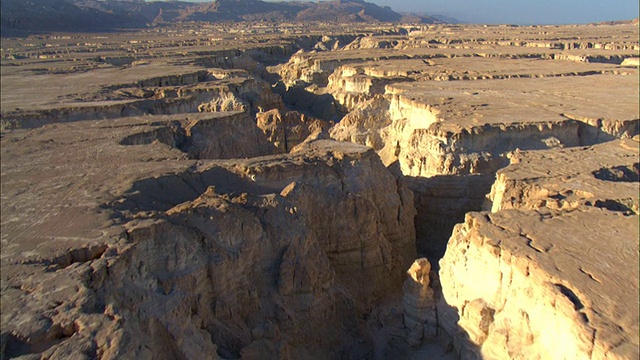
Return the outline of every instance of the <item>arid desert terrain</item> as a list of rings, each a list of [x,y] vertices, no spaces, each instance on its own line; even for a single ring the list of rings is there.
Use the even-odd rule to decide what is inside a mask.
[[[539,26],[295,22],[185,23],[106,33],[44,33],[1,40],[1,358],[31,359],[637,359],[639,355],[638,267],[639,205],[639,30],[637,21],[595,25]]]

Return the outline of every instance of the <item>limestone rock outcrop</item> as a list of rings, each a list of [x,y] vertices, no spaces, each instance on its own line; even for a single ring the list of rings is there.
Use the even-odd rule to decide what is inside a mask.
[[[638,133],[637,100],[634,93],[626,91],[636,81],[632,76],[612,75],[599,75],[587,77],[561,77],[526,79],[510,79],[499,81],[453,81],[435,82],[419,81],[396,83],[386,86],[386,93],[363,103],[332,128],[330,134],[335,139],[352,141],[374,147],[386,165],[397,166],[404,175],[410,178],[410,187],[416,193],[418,248],[433,260],[444,253],[446,242],[455,223],[462,221],[466,212],[481,209],[484,196],[489,192],[495,172],[509,164],[509,159],[515,151],[567,148],[596,144],[619,138],[631,138]],[[596,87],[610,85],[611,91],[606,95],[613,106],[605,108],[593,105],[604,97]],[[554,88],[554,94],[534,89]]]
[[[329,78],[328,91],[336,96],[336,100],[352,112],[345,117],[346,124],[337,123],[334,137],[338,139],[349,139],[349,131],[353,131],[352,140],[363,144],[361,128],[370,129],[366,137],[382,139],[384,146],[370,142],[379,152],[386,165],[398,160],[404,175],[428,177],[442,175],[489,174],[506,165],[508,152],[517,149],[540,149],[589,145],[617,138],[632,138],[638,131],[637,106],[636,93],[624,91],[635,81],[633,69],[627,73],[601,64],[581,65],[564,65],[552,60],[537,61],[518,59],[490,60],[501,62],[500,66],[476,59],[471,60],[461,55],[449,59],[370,61],[363,56],[359,63],[338,66]],[[389,106],[379,106],[377,110],[388,114],[375,117],[363,116],[363,112],[371,112],[371,98],[377,94],[384,95]],[[606,95],[613,106],[605,108],[593,106]],[[459,75],[448,75],[447,79],[437,79],[437,74],[446,70]],[[606,86],[612,90],[605,95],[598,91],[598,86]],[[473,75],[466,71],[470,66],[478,67],[478,74]],[[542,89],[555,88],[555,93],[527,89]],[[497,78],[505,81],[476,81]],[[468,80],[464,81],[435,81],[431,80]]]
[[[464,223],[456,225],[444,257],[440,262],[440,277],[444,301],[440,303],[438,315],[445,314],[464,330],[470,342],[459,350],[471,357],[481,355],[485,358],[505,359],[523,356],[545,359],[558,358],[632,359],[638,356],[638,226],[637,195],[639,179],[637,141],[626,139],[586,147],[520,152],[513,155],[511,165],[499,171],[487,204],[491,212],[469,213]]]
[[[621,66],[625,66],[636,67],[640,66],[640,58],[636,58],[628,58],[624,60],[621,64]]]
[[[511,165],[497,172],[495,182],[484,206],[485,210],[495,212],[505,209],[533,209],[544,207],[559,210],[572,210],[583,205],[599,207],[630,214],[639,213],[638,184],[640,177],[640,168],[638,156],[638,141],[629,139],[623,139],[586,147],[540,151],[518,152],[512,155]]]
[[[528,84],[537,83],[536,88],[553,87],[558,92],[551,96],[544,93],[528,93],[515,90],[525,88],[522,80],[515,79],[499,82],[468,83],[464,82],[446,82],[438,85],[439,91],[433,89],[425,96],[427,84],[405,83],[392,85],[387,88],[394,96],[390,108],[391,117],[397,123],[406,122],[397,131],[406,144],[398,157],[404,174],[414,176],[431,176],[441,174],[461,174],[494,172],[504,165],[504,158],[510,150],[543,149],[561,146],[566,147],[591,144],[609,140],[615,137],[630,138],[637,134],[638,126],[635,95],[622,91],[609,94],[616,105],[612,107],[595,109],[591,102],[585,99],[600,99],[603,95],[594,89],[596,83],[617,82],[634,82],[634,78],[623,76],[597,77],[585,77],[573,79],[560,78],[527,80]],[[572,97],[575,92],[586,100],[581,104],[572,103],[572,109],[563,104],[563,98]],[[555,110],[535,109],[532,102],[544,103]]]
[[[139,146],[146,145],[156,142],[181,150],[191,159],[219,159],[244,158],[276,154],[277,150],[270,139],[266,136],[256,124],[255,120],[246,112],[235,112],[220,116],[207,113],[196,114],[166,123],[161,122],[151,130],[135,133],[122,139],[120,145]]]
[[[339,105],[341,110],[346,113],[362,108],[361,104],[377,95],[381,95],[385,93],[385,86],[388,84],[413,80],[407,76],[410,71],[405,71],[379,70],[375,63],[364,63],[366,64],[348,65],[344,65],[337,68],[328,78],[327,91],[333,95]]]
[[[387,110],[390,102],[383,95],[378,95],[362,104],[342,118],[341,121],[330,129],[330,134],[331,138],[341,141],[348,141],[368,146],[377,151],[386,164],[384,153],[381,152],[387,142],[383,137],[388,133],[382,131],[392,123]]]
[[[449,306],[453,306],[459,318],[458,325],[465,330],[476,350],[469,352],[469,357],[480,355],[484,358],[509,359],[520,357],[547,359],[568,358],[613,359],[632,359],[638,357],[638,310],[637,303],[638,281],[638,217],[596,208],[587,208],[568,212],[559,212],[548,210],[504,210],[497,213],[472,213],[467,215],[464,223],[456,226],[445,255],[440,264],[440,276],[444,298]]]
[[[180,129],[194,137],[197,129],[245,122],[246,114],[207,113],[186,115],[133,117],[123,119],[66,123],[35,130],[14,130],[2,137],[3,213],[11,210],[13,217],[3,217],[2,356],[28,355],[51,358],[168,358],[221,357],[296,358],[367,357],[373,352],[372,339],[361,328],[361,319],[390,294],[401,294],[403,274],[415,257],[414,211],[412,192],[384,167],[373,150],[362,146],[328,140],[311,141],[297,147],[296,153],[229,160],[189,159],[188,154],[174,144]],[[33,167],[46,170],[48,180],[25,185],[21,181]],[[70,174],[67,191],[51,193],[48,189],[64,172]],[[215,149],[199,142],[200,155]],[[203,138],[215,140],[222,127]],[[40,207],[34,208],[30,197],[37,196]],[[70,205],[63,200],[71,197],[81,202]],[[235,136],[250,135],[247,131],[234,130]],[[179,121],[186,116],[193,119],[185,125]],[[44,162],[27,164],[26,157]],[[48,141],[49,147],[40,147],[41,141]]]
[[[419,347],[424,340],[436,338],[437,330],[437,326],[436,305],[434,297],[434,290],[430,286],[431,266],[427,258],[420,258],[414,262],[407,272],[408,277],[405,281],[404,286],[403,304],[404,308],[404,325],[407,330],[407,341],[410,346]]]
[[[40,106],[32,110],[20,110],[4,113],[0,119],[2,128],[30,128],[42,126],[50,123],[105,119],[113,119],[125,116],[138,116],[146,114],[160,115],[165,114],[208,112],[243,111],[254,114],[261,110],[283,109],[282,97],[272,92],[268,84],[263,81],[245,77],[237,77],[221,79],[210,79],[205,76],[199,77],[194,75],[193,79],[182,76],[163,77],[141,80],[132,84],[113,85],[96,94],[84,94],[87,98],[80,102],[76,100],[62,104]]]
[[[327,131],[333,125],[332,122],[325,121],[313,118],[296,111],[283,111],[276,109],[259,113],[256,116],[257,125],[264,133],[269,141],[277,148],[279,152],[288,152],[301,143],[311,135]]]

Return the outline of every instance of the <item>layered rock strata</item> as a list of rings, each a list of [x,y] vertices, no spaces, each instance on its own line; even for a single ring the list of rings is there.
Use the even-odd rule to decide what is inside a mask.
[[[464,356],[503,359],[518,357],[552,358],[631,359],[638,356],[638,268],[638,239],[637,192],[640,173],[637,164],[637,140],[620,140],[590,147],[526,152],[517,154],[512,165],[499,171],[490,196],[491,213],[469,213],[462,224],[456,225],[440,267],[443,301],[439,303],[439,319],[449,319],[465,331],[470,342],[459,349]]]
[[[638,133],[637,100],[634,93],[625,91],[637,81],[632,76],[609,75],[595,75],[586,77],[529,79],[514,79],[498,81],[430,82],[407,82],[387,86],[387,94],[375,96],[350,113],[330,131],[332,138],[356,142],[370,146],[377,150],[385,164],[397,166],[404,175],[410,177],[410,186],[415,193],[418,212],[417,231],[420,239],[418,247],[433,260],[444,253],[444,247],[454,224],[462,220],[467,210],[481,210],[484,196],[489,192],[495,172],[509,163],[512,152],[517,150],[567,148],[604,142],[618,137],[629,138]],[[604,95],[596,89],[607,84],[611,90],[606,95],[612,106],[605,108],[595,105]],[[554,94],[536,89],[542,88],[554,88]]]
[[[220,116],[201,114],[194,116],[187,115],[176,120],[156,123],[150,127],[151,129],[129,135],[123,138],[119,144],[132,146],[159,143],[181,150],[191,159],[217,159],[244,158],[275,154],[277,150],[277,143],[265,135],[256,124],[255,120],[245,112]]]
[[[334,126],[329,131],[331,138],[341,141],[348,141],[368,146],[376,150],[386,164],[390,163],[384,153],[380,152],[388,141],[386,138],[387,132],[382,131],[391,124],[391,120],[388,114],[389,100],[380,94],[367,101],[362,103],[355,109],[346,115]]]
[[[456,226],[445,255],[440,264],[440,276],[445,303],[441,312],[458,312],[448,318],[459,319],[457,323],[466,333],[474,346],[459,349],[465,358],[511,359],[517,357],[548,359],[566,358],[613,359],[632,359],[638,356],[638,310],[637,303],[638,281],[638,217],[590,207],[567,212],[544,209],[532,210],[504,210],[497,213],[472,213],[467,215],[464,223]]]
[[[637,243],[627,241],[637,230],[637,154],[628,138],[638,133],[637,94],[637,25],[527,27],[454,25],[390,27],[386,25],[292,24],[183,24],[134,33],[88,34],[47,34],[21,39],[2,39],[2,310],[1,357],[48,358],[423,358],[604,357],[637,358],[637,315],[637,271],[619,266],[637,263]],[[496,213],[473,213],[457,229],[447,249],[452,227],[484,202]],[[371,147],[322,140],[330,120],[339,121],[329,132],[333,138]],[[416,230],[420,252],[431,259],[414,261]]]
[[[326,132],[334,123],[316,119],[296,111],[285,111],[274,109],[256,115],[257,126],[265,133],[269,142],[273,143],[279,152],[289,152],[312,135]]]
[[[453,344],[461,358],[637,358],[637,305],[620,311],[620,304],[634,303],[639,273],[627,265],[637,263],[637,189],[638,181],[637,142],[629,139],[638,134],[637,93],[634,71],[602,65],[601,71],[581,63],[582,71],[575,71],[556,61],[499,60],[504,65],[497,70],[483,69],[483,62],[460,57],[448,59],[378,61],[342,66],[330,78],[330,85],[361,103],[329,132],[335,138],[373,146],[385,162],[409,177],[410,188],[416,193],[418,250],[435,261],[446,252],[439,264],[443,298],[436,296],[438,329],[429,334],[441,342]],[[405,323],[408,343],[421,343],[430,321],[416,319],[417,310],[405,304]],[[374,85],[376,76],[391,78],[401,73],[403,61],[419,71],[400,74],[405,78],[386,85],[383,95]],[[464,223],[456,226],[448,245],[435,239],[449,239],[450,230],[470,209],[480,210],[482,203],[497,214],[468,214]],[[476,73],[457,71],[458,65],[479,63]],[[416,289],[405,287],[405,299],[416,299]],[[612,266],[610,261],[618,256],[625,260]],[[525,65],[519,75],[511,65]],[[605,96],[610,107],[599,106]],[[610,260],[599,261],[596,254]],[[432,80],[467,80],[437,82]]]
[[[3,356],[31,355],[52,358],[99,358],[254,357],[262,358],[339,357],[366,357],[373,351],[372,339],[360,329],[362,316],[391,293],[400,293],[404,269],[415,259],[412,193],[385,168],[372,150],[357,145],[327,141],[310,142],[298,148],[295,154],[237,160],[189,160],[187,154],[170,143],[167,129],[185,114],[168,117],[148,117],[60,124],[36,130],[15,130],[3,137],[3,214],[15,214],[3,218],[3,269],[2,316]],[[231,127],[237,122],[224,120],[246,114],[192,114],[201,123],[212,117]],[[37,169],[48,178],[25,186],[23,181],[31,169]],[[69,179],[64,191],[48,191],[61,178]],[[242,136],[249,129],[235,130],[235,136]],[[40,206],[33,207],[32,196],[38,197]]]
[[[404,291],[403,299],[404,313],[403,315],[404,325],[407,330],[407,341],[410,346],[417,347],[421,346],[423,341],[435,338],[437,331],[437,324],[436,307],[433,290],[430,286],[431,266],[427,259],[422,258],[415,261],[407,272],[408,277],[405,281],[403,289]]]
[[[266,82],[245,77],[218,79],[205,78],[195,84],[173,85],[172,77],[139,81],[134,87],[124,85],[108,88],[96,95],[92,94],[82,102],[74,101],[52,106],[48,105],[40,109],[15,111],[2,114],[1,124],[4,129],[38,127],[49,123],[107,119],[148,114],[159,115],[166,114],[227,111],[245,111],[254,114],[261,110],[282,109],[283,105],[281,97],[273,93]]]
[[[541,207],[569,211],[584,205],[604,208],[614,211],[620,211],[626,214],[638,214],[638,184],[640,177],[640,166],[638,156],[638,144],[636,140],[627,139],[613,141],[588,147],[522,152],[514,154],[511,165],[498,171],[495,182],[484,206],[485,210],[495,212],[505,209],[535,209]],[[562,164],[562,166],[553,166],[553,164]]]
[[[637,103],[636,94],[623,90],[632,88],[637,80],[631,76],[613,76],[601,75],[586,77],[474,82],[444,82],[436,85],[428,83],[406,83],[389,86],[388,90],[393,96],[390,106],[390,115],[397,129],[398,139],[406,139],[406,145],[402,146],[398,159],[404,174],[412,176],[429,176],[445,174],[466,174],[496,172],[508,152],[517,149],[525,150],[586,145],[610,140],[616,137],[631,138],[638,133]],[[604,96],[597,88],[607,85],[610,90],[606,95],[611,106],[604,108],[595,103]],[[553,94],[539,89],[554,88]]]

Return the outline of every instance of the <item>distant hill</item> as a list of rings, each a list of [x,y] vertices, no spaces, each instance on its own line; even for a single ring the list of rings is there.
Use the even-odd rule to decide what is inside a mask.
[[[424,16],[405,17],[388,7],[383,7],[360,0],[321,2],[268,2],[257,0],[219,0],[208,3],[194,3],[179,1],[163,1],[147,2],[139,0],[3,0],[0,2],[1,10],[1,24],[3,35],[20,32],[59,31],[102,31],[125,28],[139,28],[157,24],[196,21],[212,22],[235,21],[285,21],[306,22],[310,21],[333,22],[396,22],[405,21],[431,23],[440,22],[435,18]]]
[[[442,15],[428,15],[420,13],[407,13],[403,15],[401,21],[405,23],[430,23],[428,24],[437,23],[450,23],[448,24],[460,23],[460,21],[456,19]]]
[[[595,24],[602,25],[626,25],[630,24],[633,25],[638,25],[639,23],[639,19],[637,18],[630,20],[624,20],[610,21],[600,22]]]
[[[0,16],[3,35],[6,30],[60,31],[104,30],[113,28],[134,27],[139,24],[139,18],[136,14],[125,11],[110,11],[111,5],[116,5],[116,2],[57,0],[2,0],[0,4],[1,8]],[[134,5],[133,1],[126,5]]]

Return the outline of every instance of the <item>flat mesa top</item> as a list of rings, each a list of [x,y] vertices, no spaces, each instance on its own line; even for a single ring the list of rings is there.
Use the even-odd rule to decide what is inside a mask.
[[[637,139],[623,139],[610,141],[587,147],[558,148],[543,150],[516,152],[511,159],[511,165],[497,171],[496,179],[500,184],[511,184],[504,187],[495,186],[490,196],[492,212],[515,207],[532,209],[543,205],[549,208],[571,210],[583,205],[599,207],[622,212],[628,215],[638,212],[640,208],[638,196],[638,145]],[[520,198],[513,195],[521,192]]]
[[[395,59],[464,57],[468,57],[476,55],[480,57],[494,57],[511,55],[523,57],[534,54],[538,57],[545,56],[552,56],[556,54],[563,54],[567,56],[612,56],[612,51],[593,49],[588,50],[561,50],[542,47],[508,47],[491,44],[460,47],[449,46],[445,47],[422,47],[418,44],[404,44],[394,48],[361,48],[352,50],[326,51],[318,52],[312,51],[299,54],[300,57],[317,61],[331,61],[344,62],[363,61],[369,59]],[[637,51],[629,50],[617,50],[615,54],[630,57],[637,55]],[[380,39],[382,42],[387,41]]]
[[[388,74],[404,74],[417,80],[471,80],[501,78],[515,78],[520,77],[525,78],[606,74],[636,74],[638,70],[631,67],[623,67],[615,64],[593,63],[574,61],[531,58],[514,59],[506,57],[484,57],[480,55],[447,58],[386,60],[346,65],[359,73],[375,77],[384,77]]]
[[[499,124],[559,121],[570,119],[584,119],[629,120],[638,119],[638,76],[618,76],[600,75],[595,76],[492,80],[476,81],[426,82],[413,82],[387,85],[387,92],[399,95],[404,101],[430,108],[437,113],[436,118],[446,124],[461,127],[481,126],[485,124]]]
[[[561,178],[569,179],[586,174],[602,181],[610,187],[618,185],[627,185],[635,188],[635,192],[626,192],[627,196],[637,195],[637,183],[630,178],[625,178],[622,173],[617,177],[606,172],[600,173],[604,169],[612,169],[623,166],[632,167],[638,163],[638,150],[639,144],[636,139],[622,139],[602,143],[587,147],[560,148],[537,151],[528,151],[518,155],[509,166],[498,170],[498,176],[504,176],[510,180],[526,181],[531,180],[539,181],[544,179]],[[565,164],[561,167],[553,166],[553,162]],[[613,190],[604,188],[596,192]],[[567,183],[557,185],[570,187]],[[611,193],[620,193],[615,190]],[[617,181],[624,184],[616,184]],[[593,193],[596,190],[588,190]]]
[[[157,142],[142,146],[130,146],[119,144],[128,136],[147,133],[169,126],[176,121],[188,122],[224,119],[235,113],[195,113],[157,116],[128,117],[112,120],[88,121],[52,124],[37,129],[12,131],[4,134],[1,140],[2,202],[2,260],[20,253],[46,254],[52,248],[68,246],[94,241],[105,241],[112,233],[114,220],[107,212],[100,210],[100,204],[108,202],[117,194],[124,192],[133,182],[145,177],[161,176],[166,173],[183,171],[194,163],[176,148]]]
[[[26,109],[35,109],[43,107],[60,106],[78,96],[83,96],[90,93],[97,93],[102,89],[109,86],[124,86],[128,84],[134,85],[138,82],[156,77],[167,77],[194,73],[205,69],[199,66],[175,64],[155,61],[142,62],[125,67],[115,67],[107,65],[89,70],[58,74],[33,67],[2,67],[2,83],[1,108],[2,112],[11,111],[17,108]]]

